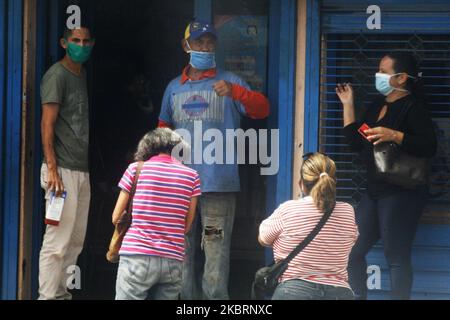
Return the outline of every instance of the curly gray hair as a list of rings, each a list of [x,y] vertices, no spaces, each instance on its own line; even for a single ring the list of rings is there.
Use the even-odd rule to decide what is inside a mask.
[[[140,141],[138,145],[137,150],[134,156],[135,161],[147,161],[152,157],[157,155],[161,153],[169,154],[170,155],[175,147],[180,144],[183,149],[189,148],[189,146],[178,133],[168,128],[158,128],[146,134]]]

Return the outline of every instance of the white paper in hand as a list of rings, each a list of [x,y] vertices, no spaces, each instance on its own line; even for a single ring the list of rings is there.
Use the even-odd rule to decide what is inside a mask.
[[[67,193],[65,192],[64,191],[60,197],[56,197],[55,193],[53,191],[50,198],[50,203],[46,213],[46,216],[45,223],[49,225],[58,226],[61,219],[62,212],[64,207],[64,203],[66,198]]]

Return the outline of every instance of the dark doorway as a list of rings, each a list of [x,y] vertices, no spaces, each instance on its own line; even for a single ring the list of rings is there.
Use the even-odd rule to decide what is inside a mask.
[[[96,44],[93,57],[88,65],[91,102],[91,175],[92,197],[88,229],[84,249],[78,261],[82,274],[82,289],[73,291],[74,299],[113,299],[115,295],[115,285],[117,266],[107,262],[105,256],[112,232],[111,216],[119,191],[117,184],[122,174],[132,160],[134,151],[140,138],[146,133],[157,126],[162,97],[167,84],[179,74],[188,61],[187,55],[183,53],[180,43],[187,24],[194,16],[194,0],[172,1],[133,0],[132,4],[123,0],[78,1],[89,27],[95,32]],[[232,242],[229,291],[231,299],[249,299],[250,287],[255,270],[264,262],[264,251],[257,243],[257,232],[260,221],[265,217],[265,178],[260,176],[259,165],[245,165],[240,168],[242,192],[239,194]],[[266,122],[246,119],[242,124],[242,128],[266,128]]]
[[[89,67],[90,71],[91,119],[91,175],[92,197],[88,229],[84,249],[78,262],[82,272],[82,288],[73,292],[75,299],[114,299],[117,265],[108,264],[105,255],[113,229],[111,222],[111,216],[119,191],[117,184],[132,158],[138,142],[143,135],[157,126],[162,97],[166,86],[174,78],[179,75],[188,59],[181,49],[180,42],[186,25],[193,17],[194,0],[178,1],[175,6],[169,1],[133,0],[131,5],[128,1],[95,0],[87,2],[81,10],[88,10],[86,16],[96,39],[95,53]]]

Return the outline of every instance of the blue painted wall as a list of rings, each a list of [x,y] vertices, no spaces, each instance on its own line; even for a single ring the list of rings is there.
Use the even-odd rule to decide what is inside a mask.
[[[0,0],[0,132],[3,132],[4,126],[4,122],[6,99],[5,90],[6,92],[6,50],[7,46],[6,31],[7,14],[6,9],[6,0]],[[0,156],[0,181],[4,181],[3,169],[3,156]],[[4,188],[3,183],[0,183],[0,206],[3,207],[4,198],[3,195],[3,190]],[[3,155],[4,142],[3,137],[0,140],[0,149]],[[0,255],[0,274],[3,269],[3,255]],[[0,246],[2,246],[3,231],[0,226]],[[0,222],[3,218],[3,210],[0,213]],[[0,287],[2,287],[2,277],[0,277]],[[1,299],[1,292],[0,297]]]
[[[292,198],[293,147],[294,135],[295,84],[297,8],[295,0],[270,1],[269,30],[268,97],[271,104],[271,114],[268,121],[268,129],[279,130],[279,174],[267,177],[266,205],[267,215],[271,214],[280,204]],[[266,250],[266,259],[268,263],[272,260],[272,250]]]
[[[15,299],[17,291],[18,234],[19,230],[19,196],[20,166],[20,142],[22,87],[22,0],[11,0],[7,1],[0,1],[0,10],[6,11],[6,19],[2,29],[6,29],[6,38],[3,42],[6,47],[3,51],[6,55],[6,66],[0,70],[5,81],[3,100],[1,100],[1,109],[4,126],[1,149],[1,157],[3,161],[1,165],[2,177],[1,181],[3,198],[1,203],[2,217],[2,271],[2,282],[1,299]]]
[[[212,0],[195,0],[194,6],[195,6],[194,10],[195,18],[198,19],[205,21],[210,22],[212,21],[213,11],[213,4]]]
[[[271,115],[268,122],[269,129],[279,129],[279,134],[280,166],[278,175],[272,176],[268,179],[267,199],[267,209],[271,212],[281,203],[292,198],[292,179],[294,124],[295,94],[296,28],[296,1],[292,0],[283,0],[278,2],[271,0],[269,27],[269,71],[268,96],[271,103]]]
[[[32,299],[38,299],[38,286],[39,254],[41,246],[43,229],[43,224],[38,222],[43,220],[42,199],[42,193],[40,183],[40,171],[42,155],[40,126],[38,124],[34,135],[36,148],[35,152],[34,175],[33,179],[35,192],[33,196],[34,209],[33,214],[33,221],[35,221],[32,226],[32,239],[31,282]],[[40,96],[39,84],[45,71],[46,66],[47,30],[48,32],[47,20],[48,0],[37,0],[37,10],[36,15],[37,19],[36,42],[36,74],[35,81],[37,89],[35,93],[36,109],[35,111],[36,119],[41,119]]]
[[[306,40],[307,46],[306,50],[305,77],[305,99],[304,122],[304,151],[305,153],[318,151],[318,143],[319,107],[320,70],[320,5],[318,0],[307,0],[307,21]]]

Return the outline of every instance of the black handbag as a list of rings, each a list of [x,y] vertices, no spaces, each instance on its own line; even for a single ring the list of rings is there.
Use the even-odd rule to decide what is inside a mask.
[[[284,259],[277,262],[273,262],[271,265],[261,268],[256,272],[254,281],[252,285],[252,290],[251,295],[253,300],[262,300],[269,296],[272,296],[278,284],[278,280],[286,270],[290,261],[308,245],[317,235],[330,217],[333,210],[325,213],[317,225],[305,239]]]
[[[429,159],[411,155],[401,150],[400,146],[393,142],[383,142],[373,147],[373,153],[377,177],[386,182],[406,188],[413,188],[427,184],[430,168],[430,163]],[[397,129],[412,106],[411,100],[403,109],[397,120],[395,128]]]

